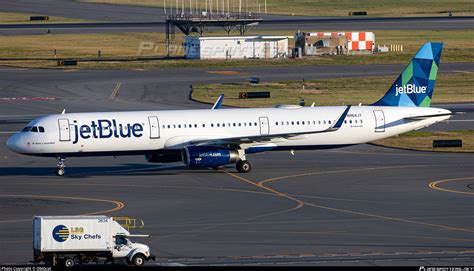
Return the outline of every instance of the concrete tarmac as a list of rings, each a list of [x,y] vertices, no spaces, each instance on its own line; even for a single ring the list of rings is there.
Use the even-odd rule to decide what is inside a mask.
[[[399,18],[349,18],[345,17],[339,18],[307,18],[301,19],[290,17],[283,19],[268,19],[256,26],[249,27],[253,33],[256,29],[261,34],[265,34],[265,31],[283,30],[302,31],[312,32],[317,31],[365,31],[388,30],[474,30],[474,16],[467,16],[465,17],[443,17]],[[9,36],[14,35],[35,35],[50,34],[74,34],[95,33],[118,32],[165,32],[165,26],[164,19],[160,21],[122,22],[76,23],[64,23],[16,24],[0,24],[0,34]],[[217,31],[221,31],[224,29],[217,27],[210,27],[205,33],[211,33]]]
[[[0,72],[0,210],[0,263],[25,263],[32,259],[31,236],[31,219],[35,215],[105,214],[115,216],[128,216],[143,219],[146,227],[135,232],[153,235],[150,239],[136,240],[150,245],[157,258],[157,264],[224,265],[228,264],[309,265],[472,265],[474,257],[474,215],[472,211],[474,154],[417,152],[396,150],[366,145],[323,151],[297,151],[294,156],[287,152],[273,152],[248,156],[254,167],[250,174],[239,174],[232,165],[221,171],[206,169],[190,169],[178,164],[148,164],[142,156],[76,158],[67,160],[67,176],[62,178],[54,177],[55,159],[20,156],[7,150],[5,144],[10,132],[20,129],[27,120],[36,116],[60,111],[65,108],[70,112],[188,108],[206,108],[210,106],[188,101],[189,85],[194,83],[235,82],[246,80],[249,76],[260,76],[263,81],[298,79],[299,67],[238,69],[236,75],[209,74],[207,69],[173,69],[149,71],[86,71],[38,70],[3,68]],[[397,75],[401,69],[401,65],[371,65],[367,66],[329,66],[309,68],[305,78],[338,78],[362,74]],[[439,72],[472,71],[472,64],[444,64]],[[448,105],[469,113],[459,116],[472,118],[473,105]],[[119,80],[122,84],[117,97],[110,101],[110,93]],[[462,127],[468,129],[473,123],[465,121]]]

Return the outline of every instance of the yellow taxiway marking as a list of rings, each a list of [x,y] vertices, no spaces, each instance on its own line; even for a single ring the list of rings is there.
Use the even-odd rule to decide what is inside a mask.
[[[78,69],[67,69],[63,70],[63,72],[74,72],[80,70]]]
[[[361,212],[343,209],[320,205],[299,200],[286,194],[266,186],[263,184],[273,181],[285,179],[305,176],[309,176],[319,174],[325,174],[347,172],[354,172],[366,170],[394,169],[398,168],[417,167],[422,167],[420,166],[395,166],[393,167],[379,167],[360,169],[351,169],[334,171],[322,172],[305,173],[273,178],[260,181],[256,183],[235,174],[224,171],[227,174],[241,180],[266,190],[276,194],[280,196],[285,197],[294,201],[298,202],[297,208],[292,208],[295,209],[300,208],[304,206],[309,206],[321,209],[338,212],[369,217],[374,218],[385,220],[409,223],[409,224],[413,224],[433,227],[450,230],[466,232],[474,232],[474,229],[469,229],[453,227],[442,225],[412,220],[401,218]]]
[[[459,178],[442,180],[431,182],[429,185],[430,188],[441,191],[460,194],[474,195],[474,192],[470,192],[460,191],[442,188],[438,186],[439,184],[456,181],[473,180],[474,178],[474,177],[467,177],[463,178]]]
[[[274,189],[264,186],[258,182],[256,183],[249,180],[240,176],[226,171],[221,171],[233,177],[243,181],[252,185],[268,191],[278,196],[286,198],[293,201],[297,203],[297,204],[298,205],[293,208],[283,211],[277,213],[279,213],[291,211],[303,207],[305,203],[304,202],[289,195],[278,191]]]
[[[328,174],[339,173],[351,172],[366,171],[389,169],[406,168],[422,167],[425,165],[411,165],[407,166],[401,166],[381,167],[359,168],[355,169],[351,169],[337,170],[331,171],[313,172],[290,175],[266,179],[258,182],[258,184],[262,186],[264,184],[268,182],[275,181],[283,179],[295,178],[300,177],[316,175]]]
[[[117,95],[122,83],[121,82],[117,82],[117,83],[114,88],[110,96],[109,95],[109,100],[114,100]]]
[[[125,204],[119,201],[103,199],[89,198],[79,197],[57,196],[52,196],[32,195],[0,195],[0,197],[19,198],[28,198],[51,199],[73,200],[82,201],[86,201],[103,202],[116,204],[114,208],[101,211],[86,213],[80,215],[95,215],[113,212],[121,209],[124,208]],[[28,219],[24,220],[16,220],[0,221],[0,223],[18,222],[25,221],[29,221],[32,219]]]

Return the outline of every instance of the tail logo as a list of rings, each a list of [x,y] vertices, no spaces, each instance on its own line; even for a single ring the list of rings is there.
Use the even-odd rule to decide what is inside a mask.
[[[442,43],[426,43],[420,48],[411,61],[405,68],[383,97],[372,105],[381,106],[401,106],[424,107],[429,107],[431,103],[436,77],[438,72],[440,59],[443,45]]]
[[[395,87],[396,91],[396,95],[394,96],[398,96],[404,94],[426,94],[427,88],[427,86],[418,86],[414,84],[407,84],[403,86],[400,86],[396,85]]]

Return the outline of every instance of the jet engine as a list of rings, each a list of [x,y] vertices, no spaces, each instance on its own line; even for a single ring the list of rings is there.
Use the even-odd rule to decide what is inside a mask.
[[[182,153],[182,159],[183,163],[190,167],[217,167],[238,162],[239,158],[238,151],[224,148],[205,146],[191,146],[183,148]]]

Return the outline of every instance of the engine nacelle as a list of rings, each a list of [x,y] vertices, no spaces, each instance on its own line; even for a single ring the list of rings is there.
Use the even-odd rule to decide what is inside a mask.
[[[167,163],[180,162],[182,161],[181,152],[180,150],[164,150],[162,151],[150,153],[145,155],[146,160],[151,163]]]
[[[187,166],[194,167],[216,167],[225,165],[235,163],[239,160],[239,156],[238,151],[215,147],[203,146],[192,146],[183,148],[182,153],[182,160]]]

